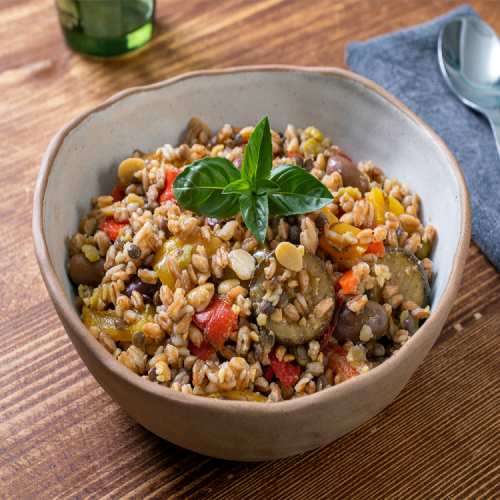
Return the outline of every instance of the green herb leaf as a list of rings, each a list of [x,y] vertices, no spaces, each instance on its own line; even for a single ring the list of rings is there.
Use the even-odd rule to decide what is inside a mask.
[[[255,190],[256,195],[262,195],[267,193],[276,191],[280,189],[280,186],[275,182],[270,180],[264,179],[259,179],[257,183],[257,186]]]
[[[247,195],[252,195],[252,187],[247,179],[240,179],[233,182],[226,187],[223,191],[224,195],[228,194]]]
[[[173,192],[176,199],[182,206],[196,213],[219,219],[231,217],[239,212],[239,194],[232,194],[222,195],[223,190],[230,184],[241,179],[241,173],[228,159],[217,157],[204,158],[193,163],[177,176],[173,185]]]
[[[240,207],[243,219],[248,228],[259,242],[260,243],[264,242],[268,225],[268,198],[266,194],[261,195],[240,196]]]
[[[282,164],[272,169],[271,174],[271,180],[280,186],[279,190],[268,193],[269,207],[269,212],[275,215],[291,215],[311,212],[319,209],[332,202],[334,198],[326,186],[312,175],[301,168],[295,165]]]
[[[245,148],[242,164],[241,175],[245,180],[246,178],[255,189],[257,180],[264,179],[268,179],[271,171],[273,158],[272,147],[272,139],[268,117],[266,115],[255,128],[251,135],[248,143]]]

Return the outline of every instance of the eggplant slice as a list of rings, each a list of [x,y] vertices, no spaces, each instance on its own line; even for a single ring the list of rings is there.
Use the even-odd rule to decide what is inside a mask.
[[[390,284],[399,286],[399,291],[403,296],[405,301],[410,301],[414,302],[420,307],[425,308],[430,302],[430,288],[426,274],[418,258],[403,248],[391,247],[386,247],[384,257],[378,260],[378,264],[387,266],[391,274]],[[382,304],[382,287],[376,286],[370,292],[370,299]]]
[[[335,307],[335,291],[331,277],[322,260],[308,250],[304,250],[303,261],[303,267],[309,274],[309,287],[307,292],[301,293],[299,285],[292,288],[287,285],[289,281],[298,281],[298,273],[294,273],[287,279],[283,281],[278,280],[286,270],[276,259],[276,270],[271,284],[266,278],[264,269],[270,265],[270,258],[274,257],[274,251],[267,255],[259,264],[255,271],[250,283],[250,297],[255,317],[264,312],[268,314],[267,321],[264,327],[269,333],[273,333],[277,344],[289,346],[298,346],[320,337],[331,323]],[[308,305],[308,313],[305,318],[307,323],[303,326],[297,321],[291,321],[283,311],[281,322],[273,321],[270,316],[271,312],[277,307],[284,309],[288,303],[293,304],[298,294],[303,296]],[[333,298],[333,306],[321,317],[314,316],[315,306],[328,297]],[[275,304],[262,304],[266,295],[267,291],[263,284],[267,281],[275,296],[279,294],[280,300],[274,300]]]

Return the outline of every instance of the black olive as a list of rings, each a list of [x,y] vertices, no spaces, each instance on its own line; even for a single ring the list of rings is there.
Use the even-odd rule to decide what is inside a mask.
[[[161,287],[161,283],[159,279],[155,285],[148,284],[143,282],[136,276],[129,281],[126,285],[123,293],[128,297],[131,298],[133,291],[136,291],[142,295],[144,300],[145,296],[149,298],[149,303],[151,303],[151,299],[159,288]]]

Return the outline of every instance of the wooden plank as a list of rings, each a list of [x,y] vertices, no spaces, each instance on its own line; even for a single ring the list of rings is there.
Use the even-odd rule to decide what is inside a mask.
[[[0,342],[0,499],[130,498],[197,499],[309,498],[458,499],[495,498],[500,496],[500,390],[497,383],[500,365],[496,341],[500,332],[500,275],[472,244],[458,297],[437,343],[396,401],[368,423],[343,438],[316,451],[269,463],[249,464],[212,459],[189,452],[156,437],[129,418],[96,383],[72,347],[51,304],[36,265],[31,238],[32,199],[40,161],[49,142],[58,129],[78,113],[128,87],[156,82],[188,71],[237,65],[278,63],[314,66],[345,66],[344,52],[347,41],[361,40],[429,20],[462,4],[457,0],[400,0],[302,1],[158,1],[156,34],[147,48],[132,57],[106,62],[83,58],[71,52],[62,39],[53,0],[4,0],[0,5],[0,115],[0,143],[3,179],[7,182],[6,196],[0,197],[0,316],[4,320]],[[500,33],[500,11],[495,0],[470,1],[480,15]]]

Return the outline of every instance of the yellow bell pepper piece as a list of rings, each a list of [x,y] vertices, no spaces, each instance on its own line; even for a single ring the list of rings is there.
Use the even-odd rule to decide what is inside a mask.
[[[142,312],[138,314],[139,320],[138,322],[122,330],[117,330],[115,327],[115,320],[117,317],[115,310],[101,311],[91,310],[85,306],[83,309],[83,322],[87,328],[94,326],[98,328],[101,331],[111,336],[116,341],[131,341],[134,332],[142,330],[145,323],[154,322],[155,308],[151,305],[147,305]]]
[[[233,390],[228,392],[210,394],[208,397],[211,398],[215,398],[219,399],[223,397],[226,397],[232,400],[240,401],[259,402],[266,402],[268,398],[262,395],[263,394],[247,391],[241,391]]]
[[[362,197],[361,193],[358,188],[350,187],[340,187],[338,191],[340,196],[347,194],[356,200],[360,200]]]
[[[353,245],[343,249],[331,246],[324,233],[319,238],[319,247],[331,255],[335,263],[340,264],[344,261],[358,258],[366,251],[367,247],[366,245]]]
[[[377,188],[373,188],[370,192],[365,195],[365,198],[373,204],[375,213],[374,222],[376,224],[385,224],[385,213],[390,212],[394,214],[398,217],[405,213],[404,207],[401,203],[391,196],[386,195],[383,191]]]
[[[212,236],[210,242],[205,242],[198,233],[198,235],[189,237],[185,240],[182,240],[178,237],[174,236],[165,242],[155,255],[153,267],[163,285],[167,285],[171,290],[175,290],[175,283],[176,279],[169,272],[167,263],[170,256],[174,255],[181,270],[186,268],[190,262],[191,252],[190,248],[195,250],[198,245],[204,246],[208,257],[210,257],[216,253],[217,249],[223,246],[223,241],[216,236]]]
[[[397,200],[391,196],[388,196],[389,204],[388,211],[393,213],[394,214],[398,217],[403,214],[405,213],[405,211],[403,205]]]
[[[323,250],[331,255],[334,261],[338,264],[347,259],[354,259],[359,257],[367,250],[367,245],[353,245],[343,249],[341,248],[333,247],[329,242],[324,233],[319,238],[319,245]],[[331,223],[330,230],[340,235],[343,235],[350,232],[356,235],[362,230],[356,227],[343,222],[339,222],[338,218],[327,208],[323,206],[322,211],[329,218]]]

